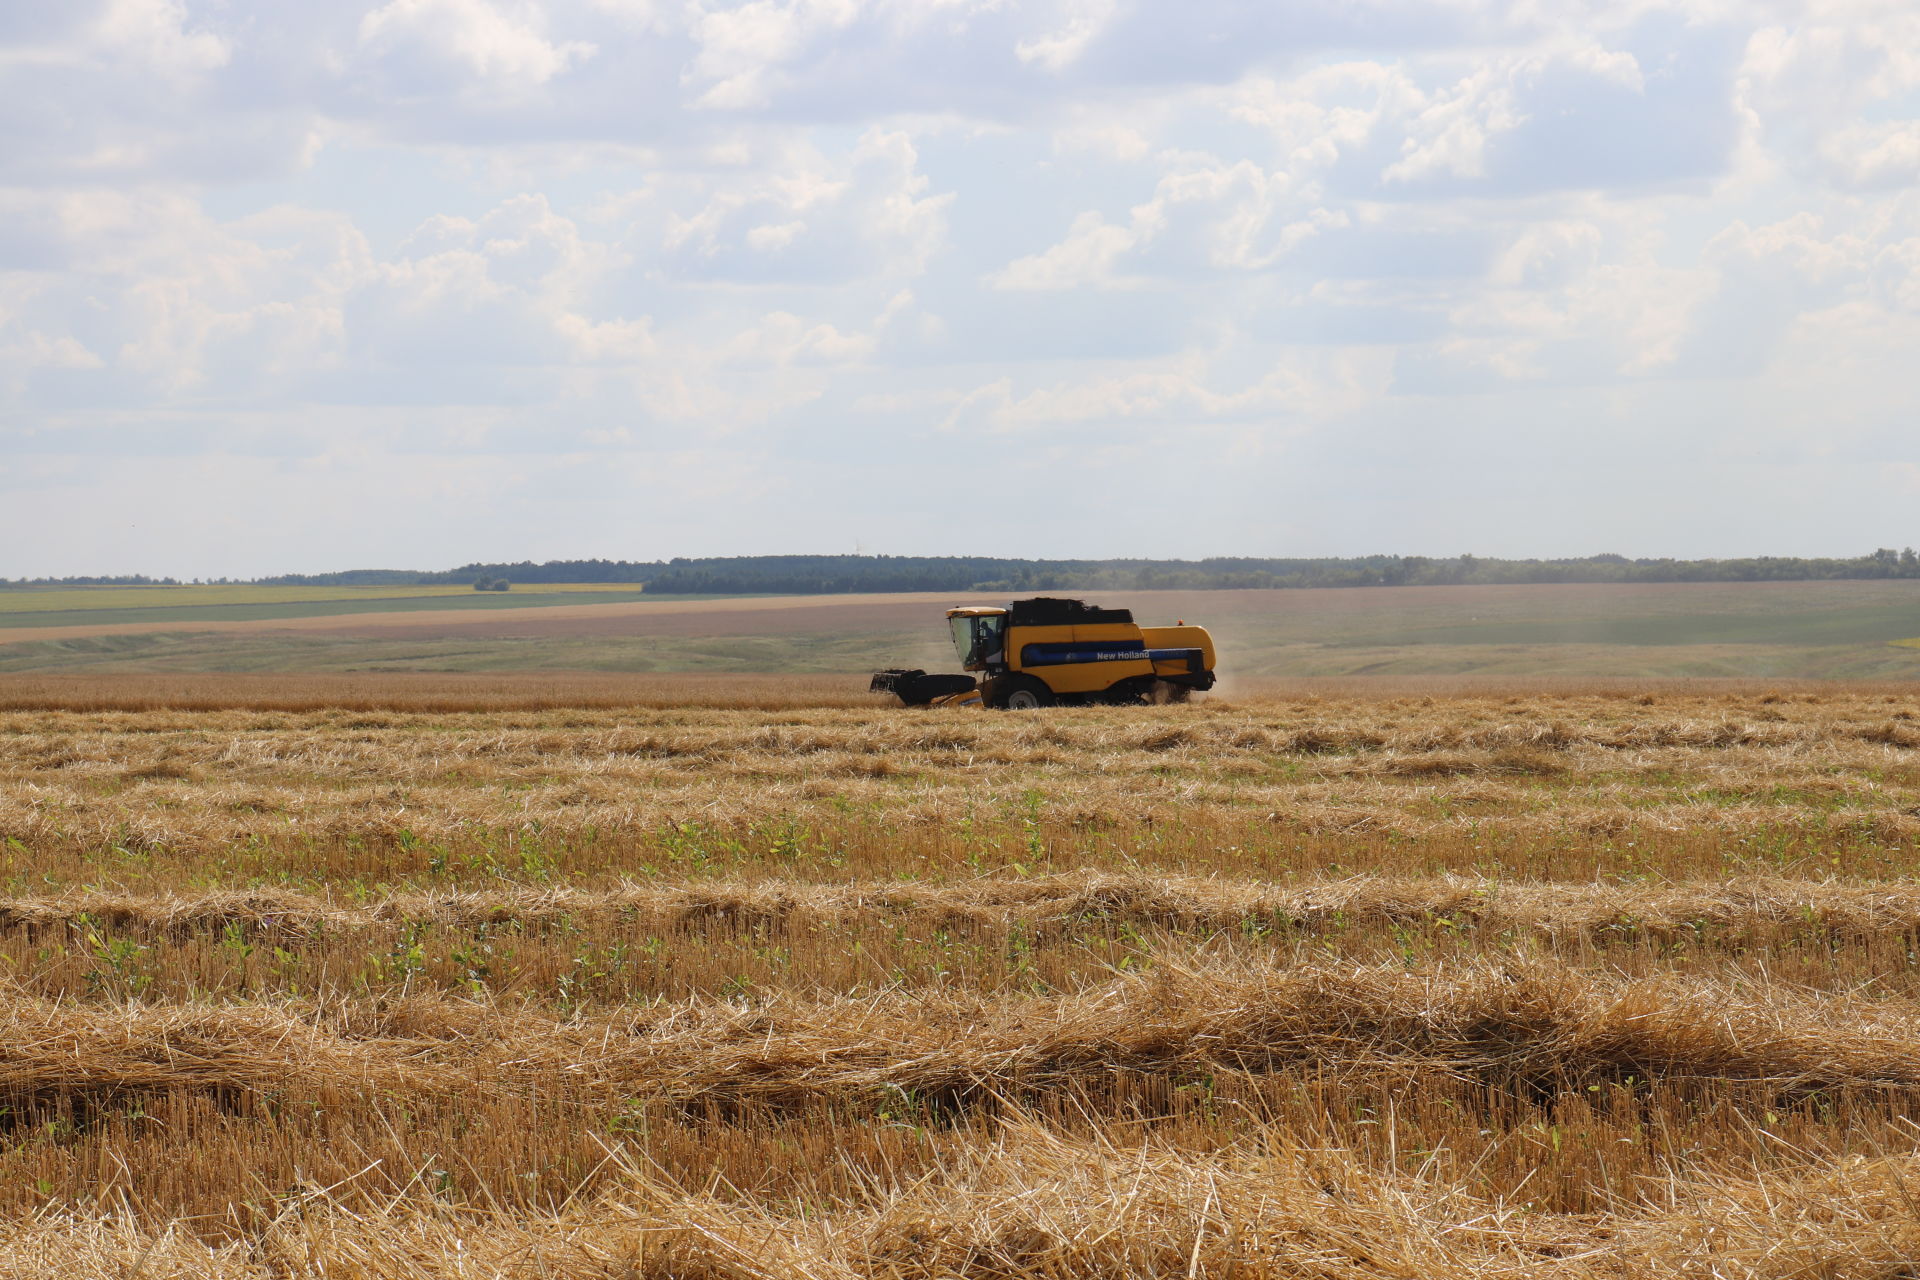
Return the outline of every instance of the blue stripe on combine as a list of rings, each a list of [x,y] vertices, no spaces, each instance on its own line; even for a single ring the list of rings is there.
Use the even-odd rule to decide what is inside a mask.
[[[1161,649],[1116,646],[1082,642],[1028,643],[1021,651],[1022,666],[1028,667],[1050,665],[1120,661],[1192,661],[1201,651],[1193,648]]]

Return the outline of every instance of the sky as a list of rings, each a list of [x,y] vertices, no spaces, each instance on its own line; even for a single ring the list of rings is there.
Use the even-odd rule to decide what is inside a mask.
[[[1920,540],[1920,8],[1910,1],[1583,3],[1554,0],[748,0],[0,0],[0,576],[124,573],[203,577],[566,558],[848,552],[1052,557],[1405,554],[1848,555]]]

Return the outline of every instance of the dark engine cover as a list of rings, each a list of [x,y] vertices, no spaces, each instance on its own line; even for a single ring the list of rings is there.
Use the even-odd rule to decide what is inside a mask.
[[[1047,626],[1109,624],[1131,624],[1134,620],[1130,610],[1100,608],[1076,599],[1039,597],[1010,602],[1008,624],[1014,626]]]

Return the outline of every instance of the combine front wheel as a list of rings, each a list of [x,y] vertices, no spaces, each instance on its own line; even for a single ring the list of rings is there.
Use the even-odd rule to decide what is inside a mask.
[[[1055,705],[1057,700],[1051,689],[1040,681],[1031,677],[1013,676],[997,681],[995,705],[1003,709],[1016,710],[1028,710]]]

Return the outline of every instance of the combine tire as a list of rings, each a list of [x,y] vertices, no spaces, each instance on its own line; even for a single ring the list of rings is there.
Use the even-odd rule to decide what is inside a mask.
[[[995,682],[993,705],[1001,709],[1014,710],[1028,710],[1055,705],[1058,701],[1052,690],[1039,680],[1023,676],[1011,676]]]

